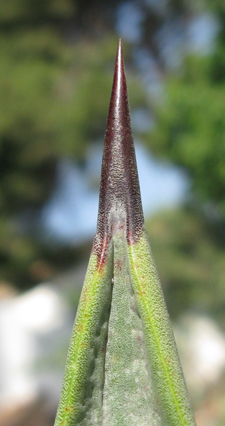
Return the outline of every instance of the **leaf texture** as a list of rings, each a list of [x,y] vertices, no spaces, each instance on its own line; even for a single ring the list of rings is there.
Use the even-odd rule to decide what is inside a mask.
[[[121,43],[119,42],[115,67],[114,79],[108,117],[103,158],[97,231],[82,292],[70,345],[60,402],[54,426],[195,426],[195,421],[190,405],[179,359],[161,287],[154,263],[144,225],[142,206],[130,120],[127,90]]]

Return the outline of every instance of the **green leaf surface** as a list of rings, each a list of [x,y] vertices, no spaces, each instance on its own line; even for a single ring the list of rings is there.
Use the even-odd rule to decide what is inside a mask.
[[[152,379],[152,375],[150,371],[147,353],[142,320],[137,307],[127,243],[126,238],[126,228],[125,219],[116,230],[113,237],[113,282],[112,301],[109,321],[105,363],[105,381],[103,391],[103,403],[102,410],[103,414],[102,425],[107,426],[120,425],[122,426],[149,425],[149,422],[152,426],[161,425],[162,423],[157,412],[157,407]],[[123,220],[122,214],[120,214],[120,221]]]

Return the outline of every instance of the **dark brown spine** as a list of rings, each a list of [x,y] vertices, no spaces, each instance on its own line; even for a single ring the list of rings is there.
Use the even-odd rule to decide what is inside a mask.
[[[93,248],[98,255],[99,262],[99,266],[104,262],[108,244],[111,238],[113,225],[112,221],[119,222],[121,211],[125,211],[126,221],[126,232],[128,243],[131,244],[137,240],[143,228],[143,215],[139,183],[131,125],[126,80],[121,42],[119,41],[115,65],[114,78],[108,116],[104,148],[101,177],[98,220],[97,231]]]

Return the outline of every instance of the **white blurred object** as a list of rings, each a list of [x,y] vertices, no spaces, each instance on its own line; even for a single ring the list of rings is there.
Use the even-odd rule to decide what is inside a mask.
[[[225,337],[214,320],[206,316],[195,315],[191,314],[185,314],[174,327],[174,332],[181,360],[182,365],[188,388],[192,397],[203,395],[205,391],[216,384],[225,370]]]
[[[49,372],[41,368],[41,359],[47,362],[53,351],[58,351],[64,340],[63,336],[68,340],[72,324],[71,317],[69,308],[63,300],[58,288],[54,288],[52,284],[46,283],[34,288],[21,295],[15,297],[0,301],[0,406],[24,404],[36,398],[42,389],[48,393],[54,391],[58,394],[60,392],[62,372],[50,365]]]

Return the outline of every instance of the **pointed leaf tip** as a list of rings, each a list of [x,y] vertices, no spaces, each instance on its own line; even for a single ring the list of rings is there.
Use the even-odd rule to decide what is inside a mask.
[[[113,84],[107,122],[102,166],[100,192],[98,222],[97,232],[94,247],[102,260],[107,249],[107,243],[110,239],[115,222],[119,225],[122,210],[126,218],[126,232],[128,243],[132,243],[137,240],[143,228],[143,215],[140,192],[137,168],[131,126],[126,79],[121,41],[119,41],[116,58]]]

